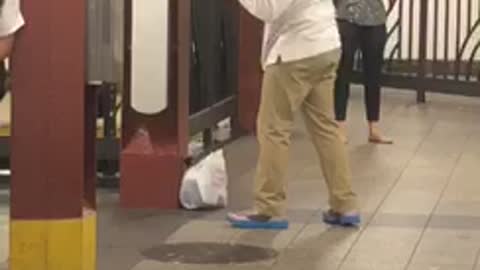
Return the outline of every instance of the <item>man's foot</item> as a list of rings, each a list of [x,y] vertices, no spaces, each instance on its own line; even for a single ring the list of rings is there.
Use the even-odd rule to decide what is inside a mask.
[[[285,230],[289,228],[289,223],[287,219],[270,217],[270,216],[260,214],[253,212],[249,212],[251,213],[245,212],[247,213],[229,213],[226,218],[233,228],[252,230],[258,229],[273,230]]]
[[[360,214],[352,212],[352,213],[341,214],[330,210],[328,211],[323,213],[323,221],[328,224],[331,225],[347,227],[356,227],[360,225],[361,221],[361,219]]]

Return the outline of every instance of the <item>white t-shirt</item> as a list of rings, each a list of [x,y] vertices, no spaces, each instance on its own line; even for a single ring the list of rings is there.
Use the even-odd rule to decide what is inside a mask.
[[[0,38],[2,38],[13,34],[17,31],[23,26],[25,22],[20,10],[20,5],[19,0],[4,0],[4,5],[1,9],[0,16]]]
[[[242,5],[253,15],[265,22],[264,42],[262,56],[262,63],[264,67],[275,63],[279,57],[286,62],[298,60],[314,56],[321,53],[336,49],[340,47],[340,41],[335,18],[335,11],[332,0],[239,0]]]

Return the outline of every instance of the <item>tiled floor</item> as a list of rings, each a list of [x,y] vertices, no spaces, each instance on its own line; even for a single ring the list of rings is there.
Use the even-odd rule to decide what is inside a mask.
[[[320,222],[320,210],[326,208],[326,190],[316,158],[300,121],[294,133],[289,178],[289,214],[292,224],[290,230],[281,232],[257,231],[241,231],[230,229],[223,220],[225,212],[145,211],[124,211],[117,208],[118,195],[116,191],[102,190],[100,194],[99,231],[99,270],[203,270],[208,269],[237,270],[291,270],[480,270],[480,99],[474,99],[430,94],[428,104],[416,105],[414,92],[385,91],[383,111],[383,125],[385,132],[396,140],[394,146],[376,146],[365,143],[367,138],[362,96],[362,92],[354,91],[350,111],[350,139],[349,148],[355,188],[359,194],[364,218],[363,226],[359,230],[330,228]],[[210,243],[225,243],[225,252],[208,256],[225,256],[231,246],[240,244],[277,250],[277,256],[260,261],[248,261],[242,264],[192,265],[177,263],[162,263],[147,256],[147,251],[165,244],[188,243],[199,243],[199,252]],[[257,149],[254,137],[245,137],[228,146],[226,152],[230,182],[230,209],[249,208],[252,197],[251,189]],[[0,248],[0,257],[4,252],[5,248]]]

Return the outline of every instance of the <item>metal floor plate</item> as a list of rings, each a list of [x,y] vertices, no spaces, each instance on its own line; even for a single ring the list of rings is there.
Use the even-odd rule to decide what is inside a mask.
[[[178,243],[176,244],[167,244],[152,248],[147,250],[142,253],[147,259],[168,263],[195,264],[231,264],[248,263],[262,261],[274,258],[277,256],[276,250],[244,245],[235,245],[215,243]]]

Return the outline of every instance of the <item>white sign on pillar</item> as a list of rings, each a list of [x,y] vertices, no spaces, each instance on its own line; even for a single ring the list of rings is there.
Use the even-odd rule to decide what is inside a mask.
[[[169,22],[169,0],[132,0],[132,7],[131,73],[131,105],[137,112],[149,115],[160,113],[168,107],[168,44]]]

